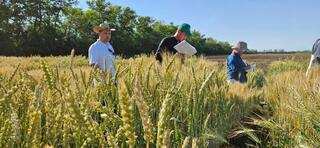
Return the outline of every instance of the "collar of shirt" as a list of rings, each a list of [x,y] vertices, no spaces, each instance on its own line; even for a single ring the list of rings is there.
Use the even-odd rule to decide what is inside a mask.
[[[100,44],[102,44],[108,46],[111,44],[108,42],[102,42],[101,40],[97,39],[97,42]]]

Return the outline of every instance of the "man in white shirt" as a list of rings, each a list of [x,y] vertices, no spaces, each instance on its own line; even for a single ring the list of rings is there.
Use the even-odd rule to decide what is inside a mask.
[[[115,77],[115,72],[116,74],[115,65],[115,52],[111,44],[110,45],[111,36],[111,32],[116,30],[115,29],[111,29],[107,23],[105,22],[93,28],[93,31],[99,35],[99,36],[98,40],[91,45],[88,52],[89,59],[89,63],[92,67],[97,68],[105,72],[109,72],[112,76],[114,80]]]
[[[318,39],[314,44],[312,49],[312,53],[310,63],[306,73],[307,77],[308,76],[310,72],[313,67],[318,66],[320,65],[320,39]]]

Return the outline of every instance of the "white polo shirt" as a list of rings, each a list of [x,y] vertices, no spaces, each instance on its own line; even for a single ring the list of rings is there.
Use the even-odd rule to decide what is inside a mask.
[[[99,68],[104,71],[109,72],[111,73],[114,78],[115,74],[115,54],[114,50],[112,46],[109,42],[105,43],[99,40],[96,41],[96,42],[92,44],[89,48],[88,54],[89,58],[89,63],[90,65],[94,64],[98,66],[98,68]]]

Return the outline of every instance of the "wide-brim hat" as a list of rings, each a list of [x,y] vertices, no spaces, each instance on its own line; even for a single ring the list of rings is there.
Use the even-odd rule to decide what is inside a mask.
[[[99,33],[104,30],[116,31],[116,29],[112,28],[110,28],[109,24],[105,22],[99,25],[100,26],[95,26],[93,29],[93,30],[95,33]]]
[[[247,43],[242,41],[241,41],[237,43],[233,46],[232,45],[232,49],[241,51],[245,51],[248,50]]]

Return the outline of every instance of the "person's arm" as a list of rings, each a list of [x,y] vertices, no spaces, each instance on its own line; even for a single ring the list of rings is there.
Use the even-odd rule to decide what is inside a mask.
[[[160,62],[161,64],[163,60],[162,55],[163,50],[166,48],[165,45],[166,41],[165,38],[163,39],[162,40],[159,45],[156,51],[155,56],[156,60]]]
[[[243,72],[247,70],[248,68],[249,70],[249,65],[248,67],[246,63],[245,65],[245,62],[240,58],[236,57],[232,59],[232,64],[233,62],[235,71]]]
[[[243,61],[242,58],[239,58],[237,64],[238,62],[239,71],[242,72],[248,72],[246,71],[252,68],[251,65],[248,64]]]
[[[236,72],[237,74],[237,69],[235,61],[235,58],[233,57],[228,57],[227,60],[227,69],[228,79],[235,80],[237,79]]]
[[[95,69],[98,69],[99,68],[98,63],[98,55],[95,51],[95,47],[94,46],[90,46],[89,50],[88,51],[89,65]]]
[[[237,58],[235,64],[236,62],[236,68],[239,73],[239,82],[241,83],[245,83],[247,80],[247,75],[246,77],[247,71],[248,70],[252,67],[251,66],[245,63],[241,58]]]

